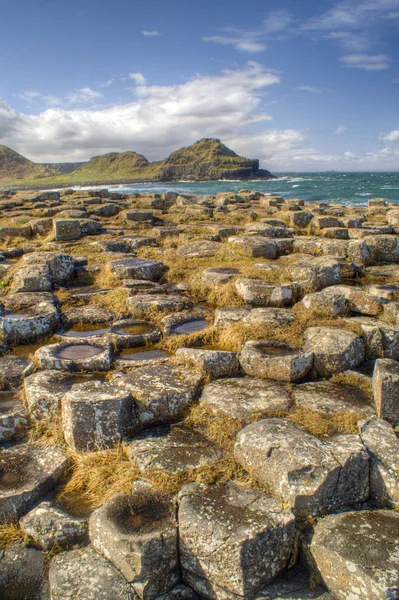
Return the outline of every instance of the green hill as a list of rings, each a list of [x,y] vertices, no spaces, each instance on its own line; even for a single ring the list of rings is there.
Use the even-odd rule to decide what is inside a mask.
[[[21,180],[34,180],[54,176],[57,172],[57,171],[44,165],[34,163],[15,151],[5,146],[0,145],[0,183],[9,183]]]
[[[144,156],[135,152],[109,153],[95,157],[86,163],[74,165],[70,164],[69,169],[65,168],[65,163],[46,165],[36,165],[10,149],[3,148],[20,159],[25,166],[25,172],[22,168],[17,174],[16,168],[10,169],[11,163],[7,159],[2,165],[2,157],[0,153],[0,177],[3,172],[5,177],[0,182],[6,182],[10,184],[29,186],[111,183],[158,182],[169,182],[185,180],[200,181],[227,179],[267,179],[274,178],[270,172],[259,168],[259,160],[241,157],[217,139],[204,138],[192,145],[175,151],[166,159],[150,163]]]

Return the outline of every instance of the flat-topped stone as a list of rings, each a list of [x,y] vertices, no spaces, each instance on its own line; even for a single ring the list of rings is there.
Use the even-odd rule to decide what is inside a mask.
[[[291,552],[295,531],[293,513],[282,509],[278,501],[258,490],[246,489],[232,483],[219,486],[207,486],[203,484],[189,484],[180,491],[179,524],[179,543],[183,580],[187,584],[207,600],[251,600],[258,590],[270,581],[286,567]]]
[[[281,384],[270,381],[262,381],[258,379],[246,377],[247,378],[233,378],[223,379],[206,385],[203,390],[200,400],[200,404],[210,408],[216,413],[219,412],[225,414],[231,418],[244,421],[257,414],[272,414],[289,411],[292,405],[292,399],[290,394],[286,387]]]
[[[61,400],[63,430],[66,443],[74,450],[80,451],[95,450],[101,448],[113,447],[123,439],[133,432],[136,423],[134,403],[129,391],[111,383],[96,381],[74,384]]]
[[[29,423],[28,415],[26,409],[18,396],[18,391],[0,392],[0,442],[8,442],[19,436],[27,427]]]
[[[125,389],[129,390],[135,401],[137,419],[142,427],[148,427],[164,424],[175,421],[181,417],[187,406],[198,397],[202,376],[198,373],[168,365],[160,365],[156,367],[138,367],[125,374],[115,373],[111,381]]]
[[[337,600],[356,599],[378,600],[397,596],[399,585],[399,570],[397,558],[399,550],[399,515],[391,511],[368,511],[350,512],[328,516],[319,521],[316,526],[310,549],[318,570],[327,586]]]
[[[88,523],[86,519],[76,518],[66,512],[56,505],[49,502],[42,502],[23,517],[20,521],[20,525],[23,532],[31,537],[41,547],[46,550],[50,550],[55,547],[64,548],[84,542],[88,534]]]
[[[32,444],[20,444],[0,451],[0,522],[15,522],[29,510],[53,488],[66,470],[68,463],[68,458],[59,448]]]
[[[365,346],[363,340],[351,332],[337,328],[325,327],[310,327],[305,332],[305,342],[303,349],[314,354],[313,371],[316,376],[330,376],[336,373],[359,366],[365,361]]]
[[[204,466],[210,466],[222,458],[223,454],[220,448],[199,432],[180,425],[154,428],[133,440],[129,446],[129,456],[139,467],[141,472],[145,474],[150,471],[163,471],[169,473],[175,473],[181,471],[186,471]]]
[[[312,382],[306,383],[293,386],[292,392],[296,407],[308,410],[318,411],[327,415],[332,415],[336,413],[353,413],[357,415],[361,418],[372,415],[374,411],[368,395],[359,388],[349,385],[334,383],[327,381]]]
[[[133,257],[131,258],[127,258],[115,260],[108,263],[108,267],[111,273],[120,279],[125,279],[130,278],[154,281],[158,281],[161,277],[165,268],[161,261],[157,261]]]
[[[238,435],[235,447],[235,458],[246,468],[254,471],[261,481],[270,486],[271,491],[299,515],[309,512],[319,514],[335,508],[367,500],[369,493],[369,470],[368,457],[358,436],[344,436],[336,440],[332,439],[325,443],[293,423],[282,419],[272,418],[253,423],[244,428]]]
[[[78,600],[138,600],[137,596],[122,574],[104,557],[89,546],[89,547],[59,554],[53,558],[50,564],[49,579],[51,598],[63,600],[74,598]]]

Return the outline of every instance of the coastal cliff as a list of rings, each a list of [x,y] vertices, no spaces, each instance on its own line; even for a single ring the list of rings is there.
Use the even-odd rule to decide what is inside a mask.
[[[259,168],[259,160],[241,157],[217,139],[205,138],[190,146],[182,148],[174,152],[167,158],[160,161],[150,162],[142,155],[132,151],[118,153],[114,152],[94,157],[86,163],[77,163],[76,168],[67,163],[44,165],[34,163],[8,148],[0,146],[0,183],[11,185],[66,185],[96,183],[129,182],[169,182],[185,180],[198,181],[221,180],[225,179],[234,180],[275,179],[269,171]],[[21,166],[18,170],[11,166],[16,162],[15,155]],[[9,155],[14,156],[14,162],[10,163]]]

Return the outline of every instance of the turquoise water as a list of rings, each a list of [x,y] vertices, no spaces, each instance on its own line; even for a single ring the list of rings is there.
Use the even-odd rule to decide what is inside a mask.
[[[287,198],[298,198],[308,201],[333,203],[337,202],[349,205],[366,205],[369,198],[376,197],[383,197],[389,201],[399,203],[399,172],[349,173],[326,172],[322,173],[285,173],[277,174],[277,180],[243,182],[239,181],[189,182],[120,185],[107,187],[110,189],[132,193],[137,192],[147,193],[152,192],[175,191],[180,193],[213,194],[222,191],[228,191],[237,192],[241,189],[257,190],[269,195],[280,194]]]

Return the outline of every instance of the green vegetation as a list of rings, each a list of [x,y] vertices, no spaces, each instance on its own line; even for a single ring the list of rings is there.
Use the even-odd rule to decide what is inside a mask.
[[[65,163],[46,165],[35,164],[12,150],[0,145],[0,183],[12,186],[46,186],[124,182],[196,180],[239,179],[264,178],[268,179],[274,177],[267,171],[259,169],[259,160],[249,159],[239,156],[217,139],[202,139],[194,144],[176,151],[164,160],[150,163],[145,157],[135,152],[110,153],[95,157],[83,164],[76,163],[76,168],[70,172],[74,165]]]

